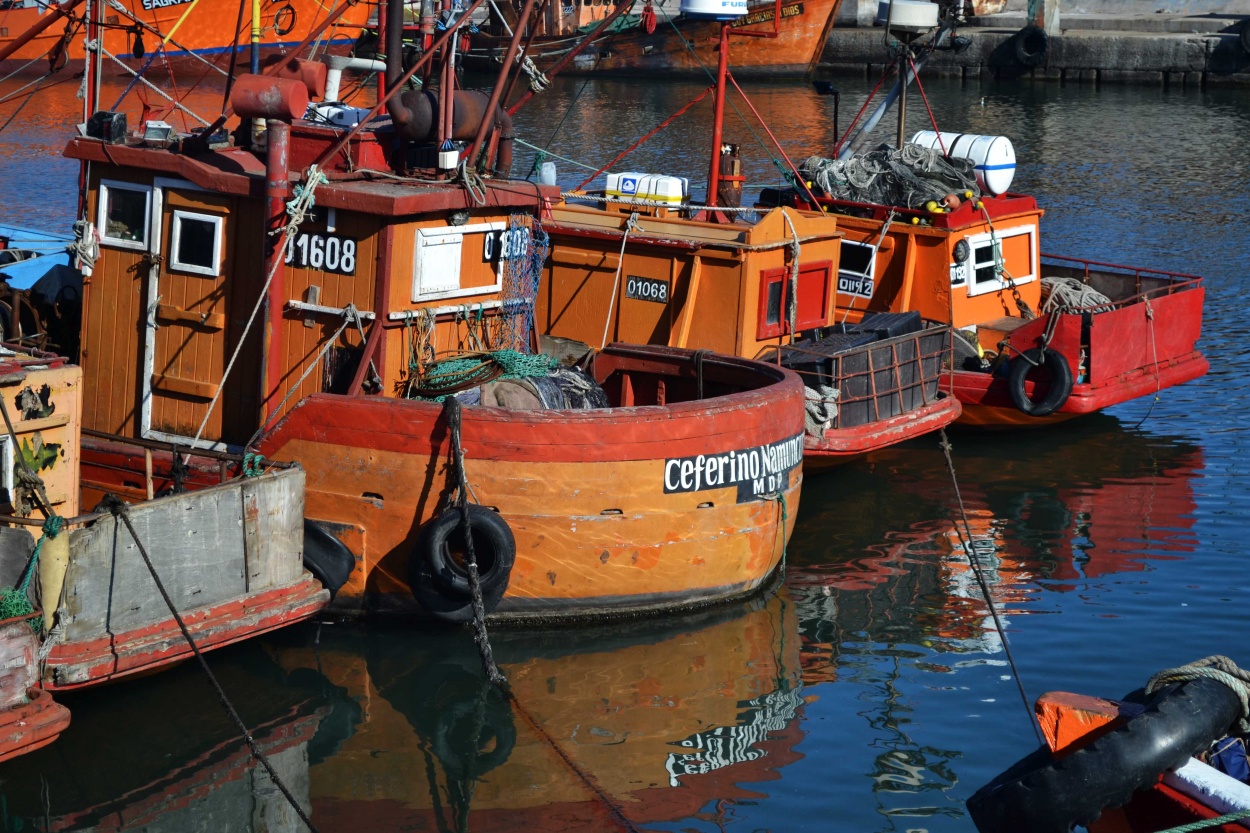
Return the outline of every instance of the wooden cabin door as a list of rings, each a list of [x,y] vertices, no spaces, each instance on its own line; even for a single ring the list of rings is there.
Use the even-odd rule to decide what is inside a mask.
[[[142,420],[145,438],[184,442],[199,435],[204,448],[244,442],[238,431],[223,430],[229,421],[222,416],[237,409],[237,397],[229,393],[239,388],[236,376],[226,391],[221,391],[224,370],[234,343],[230,338],[230,308],[238,199],[199,190],[187,183],[158,181],[156,203],[160,221],[153,238],[154,249],[149,268],[145,377]]]

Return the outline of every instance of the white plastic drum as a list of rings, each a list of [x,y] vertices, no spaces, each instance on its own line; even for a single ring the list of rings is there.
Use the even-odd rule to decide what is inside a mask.
[[[948,156],[970,159],[974,164],[977,183],[982,190],[997,196],[1007,191],[1014,177],[1016,161],[1013,147],[1009,139],[1003,136],[996,136],[942,132],[940,144],[936,131],[924,130],[916,133],[911,139],[911,143],[932,149],[940,149],[944,146]]]

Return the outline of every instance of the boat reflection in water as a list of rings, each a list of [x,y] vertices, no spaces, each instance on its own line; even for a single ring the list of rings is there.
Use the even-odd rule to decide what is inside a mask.
[[[151,833],[207,833],[226,830],[289,833],[305,830],[301,821],[262,767],[257,765],[196,664],[185,665],[151,678],[92,690],[89,694],[61,694],[73,711],[72,725],[55,744],[0,767],[0,798],[6,811],[0,827],[4,831],[141,830]],[[313,669],[282,670],[254,641],[213,653],[212,668],[273,769],[306,811],[309,807],[308,771],[337,747],[360,719],[360,707]]]
[[[808,481],[803,512],[790,547],[787,583],[798,610],[804,690],[818,703],[807,719],[823,719],[823,714],[857,714],[840,730],[868,750],[851,761],[814,761],[809,766],[841,767],[839,804],[864,807],[859,817],[883,816],[912,829],[935,815],[963,818],[960,773],[978,762],[964,760],[969,724],[952,716],[977,717],[990,696],[1008,696],[984,683],[1007,672],[1002,644],[953,525],[957,505],[943,454],[919,442],[912,447],[878,454],[869,464]],[[953,457],[973,539],[972,548],[1005,626],[1022,614],[1053,611],[1067,598],[1070,604],[1099,604],[1105,577],[1153,569],[1161,560],[1181,558],[1195,551],[1193,481],[1205,463],[1201,449],[1184,441],[1123,428],[1111,417],[1090,416],[1055,444],[953,434]],[[916,715],[920,709],[943,716],[939,726]],[[1086,603],[1068,593],[1080,587]]]
[[[491,636],[496,658],[511,684],[512,702],[484,682],[476,647],[466,631],[425,632],[419,640],[403,630],[324,630],[320,647],[290,645],[278,652],[285,667],[316,665],[364,705],[365,720],[336,754],[309,772],[315,820],[321,830],[351,830],[365,816],[376,829],[505,831],[634,830],[636,825],[683,820],[715,806],[725,813],[739,800],[760,797],[742,784],[775,781],[778,769],[796,761],[802,700],[794,608],[783,593],[668,621],[622,622],[596,629],[497,632]]]

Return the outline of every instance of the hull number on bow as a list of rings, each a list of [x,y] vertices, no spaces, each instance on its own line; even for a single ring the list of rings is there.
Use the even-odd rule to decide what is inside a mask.
[[[286,249],[285,264],[289,266],[316,270],[351,276],[355,274],[357,263],[357,240],[336,235],[301,231],[289,239]]]
[[[528,229],[523,226],[513,228],[485,234],[484,253],[484,260],[491,263],[497,259],[505,261],[525,257],[528,253],[530,235]]]
[[[656,302],[664,304],[668,301],[669,284],[663,280],[646,278],[634,276],[629,276],[626,283],[626,298]]]

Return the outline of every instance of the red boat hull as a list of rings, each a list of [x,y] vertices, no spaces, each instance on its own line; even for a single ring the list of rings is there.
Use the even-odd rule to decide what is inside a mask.
[[[193,651],[171,617],[157,623],[127,631],[112,633],[98,639],[57,644],[46,659],[42,688],[53,691],[78,688],[137,673],[156,670],[193,657]],[[329,594],[316,579],[309,577],[297,584],[252,594],[220,605],[179,612],[201,652],[218,648],[310,618],[325,607]]]
[[[955,397],[947,395],[930,404],[885,420],[830,432],[820,438],[806,435],[804,447],[804,463],[808,470],[834,467],[898,443],[913,439],[946,426],[957,420],[962,410],[961,402]]]
[[[51,695],[38,689],[30,689],[28,703],[15,706],[0,714],[0,761],[5,761],[43,747],[55,740],[69,725],[71,717],[68,709],[52,700]]]

